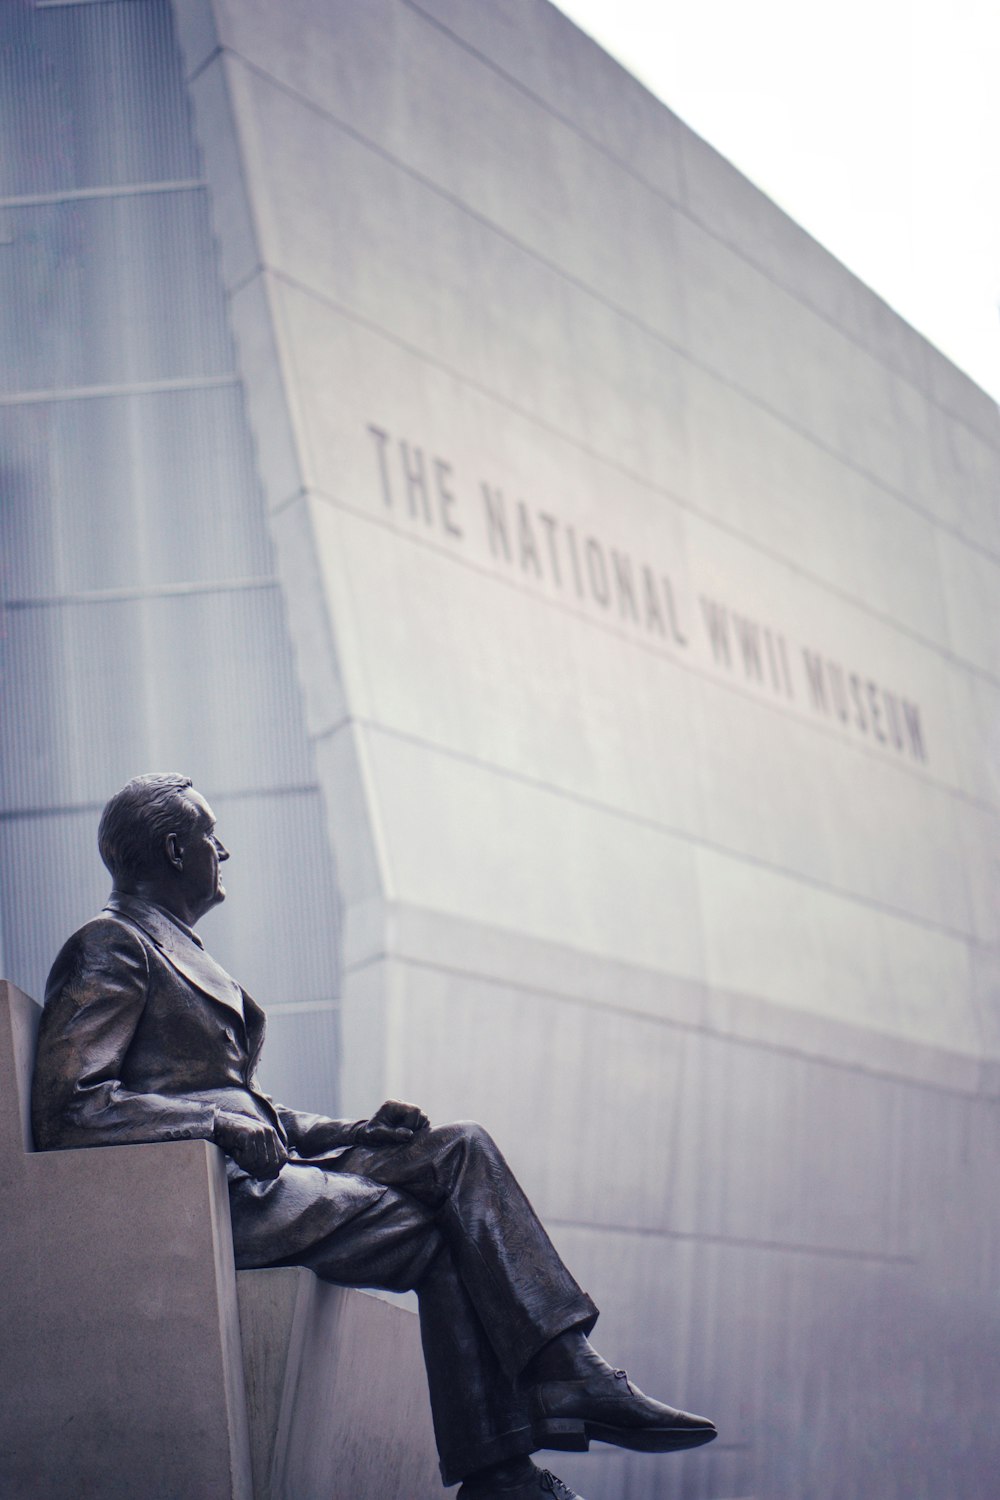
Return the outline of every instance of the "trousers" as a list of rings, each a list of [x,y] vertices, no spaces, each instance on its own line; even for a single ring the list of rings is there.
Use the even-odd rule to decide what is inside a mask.
[[[452,1485],[485,1466],[546,1447],[545,1423],[533,1418],[528,1391],[517,1381],[526,1364],[549,1340],[572,1328],[590,1332],[599,1310],[569,1273],[491,1136],[476,1123],[462,1122],[419,1131],[409,1142],[384,1146],[356,1145],[325,1168],[354,1174],[385,1187],[381,1196],[353,1218],[277,1264],[306,1265],[322,1278],[341,1285],[417,1293],[423,1351],[443,1484]]]

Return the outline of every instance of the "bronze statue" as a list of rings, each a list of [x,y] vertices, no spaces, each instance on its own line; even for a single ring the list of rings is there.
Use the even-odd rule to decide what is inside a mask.
[[[417,1106],[389,1099],[367,1120],[335,1120],[286,1108],[259,1092],[253,1080],[266,1026],[261,1008],[205,951],[193,927],[225,894],[219,867],[230,856],[216,835],[213,811],[187,778],[175,774],[137,777],[110,799],[101,818],[98,847],[114,881],[106,909],[71,937],[57,957],[48,982],[34,1077],[33,1126],[38,1149],[202,1138],[213,1141],[225,1152],[237,1267],[301,1265],[340,1285],[416,1291],[436,1440],[445,1485],[462,1481],[459,1500],[579,1500],[567,1486],[527,1457],[539,1449],[585,1450],[593,1439],[645,1451],[686,1450],[716,1437],[713,1422],[652,1401],[600,1357],[588,1341],[598,1310],[565,1268],[494,1142],[477,1124],[433,1126]]]

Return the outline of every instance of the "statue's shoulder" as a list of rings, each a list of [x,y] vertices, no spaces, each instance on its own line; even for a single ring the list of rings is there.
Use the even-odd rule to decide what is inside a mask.
[[[82,947],[121,944],[131,946],[138,942],[141,946],[148,940],[141,927],[125,914],[106,908],[85,923],[70,936],[64,946],[76,945]]]
[[[146,970],[148,963],[146,951],[149,941],[138,927],[116,912],[104,910],[77,929],[64,943],[53,964],[46,987],[47,997],[64,986],[72,976],[115,968]]]

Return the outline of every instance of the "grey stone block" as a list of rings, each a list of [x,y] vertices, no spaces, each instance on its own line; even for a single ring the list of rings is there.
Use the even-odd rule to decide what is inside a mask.
[[[0,1281],[5,1287],[6,1380],[0,1408],[0,1492],[9,1500],[80,1500],[91,1495],[106,1500],[251,1500],[251,1473],[228,1201],[221,1152],[203,1141],[39,1153],[30,1151],[29,1084],[38,1006],[14,987],[0,981],[0,1195],[6,1225],[0,1244]]]
[[[430,1500],[441,1493],[416,1317],[411,1312],[370,1295],[325,1284],[304,1268],[241,1271],[237,1278],[252,1444],[255,1500]]]

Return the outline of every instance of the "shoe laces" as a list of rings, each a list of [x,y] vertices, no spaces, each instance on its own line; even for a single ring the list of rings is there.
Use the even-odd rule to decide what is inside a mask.
[[[557,1497],[557,1500],[577,1500],[572,1491],[567,1485],[547,1469],[540,1471],[540,1489]]]

